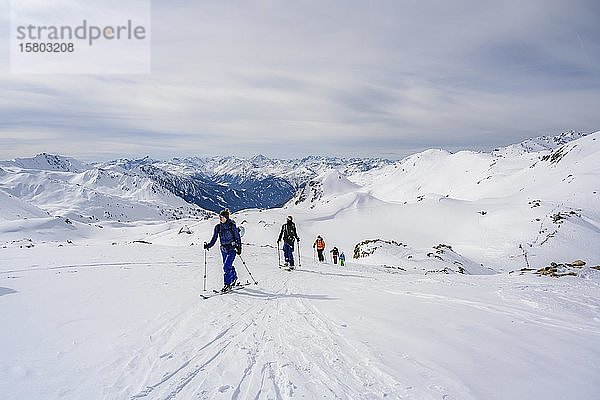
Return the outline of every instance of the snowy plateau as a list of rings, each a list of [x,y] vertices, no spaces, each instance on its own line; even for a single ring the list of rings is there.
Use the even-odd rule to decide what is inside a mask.
[[[488,152],[429,150],[396,161],[309,157],[299,160],[274,160],[259,156],[247,160],[233,157],[122,160],[90,165],[68,157],[47,154],[0,162],[0,398],[9,400],[100,399],[434,399],[445,400],[494,399],[600,400],[600,131],[585,135],[569,132],[558,136],[537,138]],[[215,211],[227,206],[233,210],[232,219],[245,228],[242,254],[234,262],[240,280],[251,284],[221,296],[201,298],[223,285],[222,257],[216,247],[205,253],[201,243],[209,240],[217,220]],[[287,216],[292,214],[301,240],[295,248],[296,270],[288,271],[277,268],[283,257],[276,239]],[[312,244],[318,234],[326,240],[325,263],[317,262]],[[345,266],[334,263],[330,250],[335,246],[347,256]]]

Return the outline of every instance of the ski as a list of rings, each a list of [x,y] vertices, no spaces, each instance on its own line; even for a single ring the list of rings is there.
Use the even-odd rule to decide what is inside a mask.
[[[241,289],[249,285],[251,285],[251,283],[247,282],[248,283],[239,284],[230,289],[229,291],[223,292],[216,290],[213,289],[213,292],[209,294],[200,294],[200,297],[204,299],[208,299],[213,297],[230,293],[234,291],[235,290]]]
[[[279,268],[286,271],[290,272],[294,270],[296,268],[292,268],[285,266],[280,265]]]

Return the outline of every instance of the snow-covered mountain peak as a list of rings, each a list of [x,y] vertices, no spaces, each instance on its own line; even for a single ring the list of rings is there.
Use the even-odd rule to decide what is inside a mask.
[[[80,171],[69,171],[76,161],[68,165],[62,164],[62,168],[50,169],[43,162],[44,158],[37,157],[23,162],[10,164],[5,174],[0,174],[0,189],[26,203],[36,207],[54,216],[60,216],[82,222],[90,222],[106,220],[134,221],[145,220],[166,220],[187,217],[206,217],[207,212],[188,203],[182,198],[157,184],[147,176],[113,165],[106,169],[88,166]],[[12,208],[16,210],[15,201],[4,199],[0,204],[5,207],[4,203],[10,203]]]
[[[262,163],[267,161],[270,159],[265,156],[261,154],[258,154],[251,158],[251,161],[255,163]]]
[[[140,167],[140,166],[153,164],[157,161],[148,156],[143,157],[135,159],[130,159],[124,158],[100,164],[99,167],[103,168],[114,169],[114,167],[118,167],[124,170],[133,170]]]
[[[30,158],[17,158],[13,160],[1,162],[1,165],[8,166],[15,166],[24,169],[68,172],[77,172],[85,170],[88,166],[81,162],[73,158],[45,153],[42,153]]]
[[[533,153],[543,151],[551,150],[568,143],[586,136],[587,134],[573,130],[564,132],[557,135],[547,136],[546,135],[527,139],[519,143],[510,145],[502,148],[493,149],[492,154],[496,156],[505,156],[518,155],[526,153]]]
[[[362,187],[350,181],[340,170],[333,168],[321,174],[307,183],[303,189],[291,202],[296,205],[308,206],[309,208],[313,208],[320,203],[327,203],[333,198],[349,193],[356,192]]]
[[[342,194],[357,190],[360,186],[348,180],[347,176],[338,170],[333,168],[333,170],[326,172],[314,180],[320,181],[325,195],[331,195]]]
[[[583,133],[572,130],[570,131],[563,132],[557,135],[549,136],[544,135],[539,137],[528,139],[519,144],[530,151],[540,151],[545,149],[549,150],[581,138],[588,134]]]
[[[409,166],[414,166],[412,167],[420,166],[422,167],[429,164],[436,163],[440,160],[444,159],[451,154],[450,152],[442,149],[429,149],[409,156],[405,158],[399,162],[400,165]]]
[[[580,163],[586,159],[591,157],[597,160],[600,156],[600,138],[600,131],[596,132],[568,142],[553,149],[548,153],[540,156],[541,161],[550,163],[553,167],[559,163],[574,165]],[[600,163],[596,163],[600,168]],[[590,163],[594,164],[594,160]]]

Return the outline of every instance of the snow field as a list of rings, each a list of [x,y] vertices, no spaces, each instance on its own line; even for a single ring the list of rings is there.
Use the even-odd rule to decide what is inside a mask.
[[[278,270],[275,249],[247,242],[242,256],[260,284],[207,300],[201,299],[204,269],[203,251],[200,246],[130,243],[111,245],[100,242],[62,247],[49,243],[31,248],[7,248],[0,251],[0,313],[6,324],[0,338],[3,347],[1,392],[9,399],[147,398],[152,399],[282,399],[305,398],[375,399],[465,399],[594,398],[600,389],[596,364],[600,354],[600,304],[597,278],[543,278],[529,275],[501,274],[486,276],[400,274],[386,269],[349,262],[347,267],[313,263],[310,253],[302,258],[303,267],[292,273]],[[218,253],[208,252],[208,289],[221,287],[222,281]],[[241,279],[250,279],[239,259],[235,265]],[[159,227],[155,227],[164,241],[174,240]]]

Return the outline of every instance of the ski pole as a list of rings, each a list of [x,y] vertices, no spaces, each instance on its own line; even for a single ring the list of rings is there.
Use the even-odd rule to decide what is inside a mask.
[[[281,266],[281,256],[279,246],[279,240],[277,243],[277,247],[278,261],[278,265]]]
[[[204,267],[205,265],[204,274],[204,291],[206,291],[207,275],[207,249],[204,249]]]
[[[301,267],[301,262],[300,245],[299,240],[297,241],[298,259],[298,266]]]
[[[258,283],[258,281],[256,281],[248,268],[245,262],[241,256],[241,255],[242,254],[238,255],[238,256],[242,262],[246,269],[253,281],[256,286]]]

